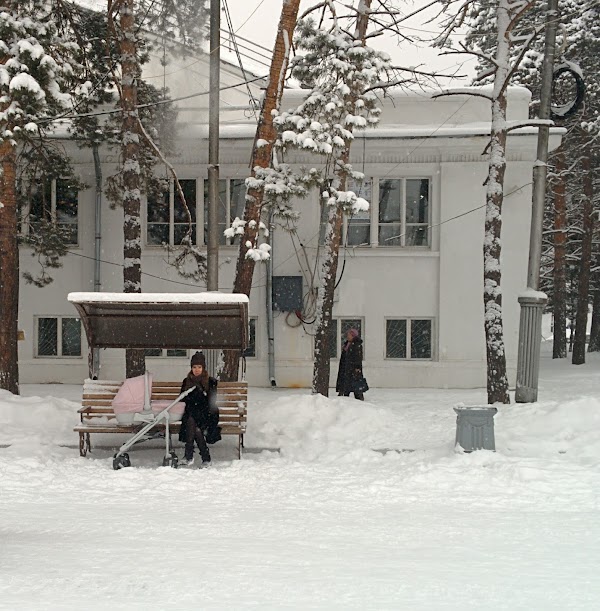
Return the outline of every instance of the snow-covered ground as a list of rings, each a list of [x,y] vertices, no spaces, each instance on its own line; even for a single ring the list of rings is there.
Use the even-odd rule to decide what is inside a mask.
[[[111,455],[124,436],[106,437],[89,458],[79,458],[74,427],[80,387],[24,385],[22,398],[0,393],[0,609],[492,609],[600,609],[600,358],[593,354],[582,367],[543,358],[539,403],[501,407],[495,419],[497,452],[455,453],[455,404],[485,404],[485,391],[371,389],[364,404],[350,398],[315,398],[306,391],[250,389],[248,451],[242,461],[235,460],[234,440],[228,437],[214,448],[212,470],[159,468],[160,445],[131,450],[132,468],[113,472]]]

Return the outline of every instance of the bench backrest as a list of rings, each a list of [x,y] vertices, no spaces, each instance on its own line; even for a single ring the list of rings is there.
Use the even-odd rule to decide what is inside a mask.
[[[217,406],[219,407],[221,423],[233,422],[238,423],[245,423],[247,412],[247,401],[248,387],[247,382],[219,382],[217,389]],[[112,401],[122,384],[122,381],[86,380],[83,388],[82,407],[79,411],[89,416],[93,414],[110,416],[113,412]],[[174,400],[180,395],[181,382],[163,382],[153,381],[152,388],[151,400]]]

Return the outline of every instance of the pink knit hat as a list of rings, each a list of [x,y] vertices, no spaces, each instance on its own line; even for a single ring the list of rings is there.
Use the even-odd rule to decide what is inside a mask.
[[[354,339],[360,336],[359,331],[355,328],[350,328],[347,333]]]

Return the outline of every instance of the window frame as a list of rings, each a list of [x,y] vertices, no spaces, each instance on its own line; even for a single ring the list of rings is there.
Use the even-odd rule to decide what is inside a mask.
[[[180,244],[175,242],[175,229],[176,225],[187,225],[187,223],[175,223],[175,202],[176,196],[174,180],[169,178],[169,218],[168,222],[151,222],[148,217],[151,203],[146,195],[145,201],[145,216],[144,245],[149,248],[164,248],[163,244],[150,243],[148,239],[148,230],[151,225],[168,224],[168,233],[169,237],[168,244],[169,247],[175,247]],[[204,242],[198,242],[199,230],[200,223],[199,212],[202,208],[199,205],[199,194],[198,187],[199,179],[196,177],[186,178],[182,177],[178,181],[195,181],[195,202],[186,201],[187,207],[195,207],[195,214],[195,239],[194,243],[204,245]],[[204,220],[202,217],[202,226]],[[151,358],[159,358],[157,357],[148,357]]]
[[[376,244],[379,248],[408,250],[409,249],[420,250],[432,250],[432,229],[431,225],[432,213],[432,202],[433,180],[432,176],[415,174],[417,175],[375,177],[373,180],[373,201],[371,207],[371,237],[372,243]],[[400,203],[401,214],[400,227],[400,236],[401,244],[394,244],[389,246],[382,244],[379,238],[379,230],[381,225],[379,217],[380,205],[380,187],[382,181],[391,181],[396,180],[401,181],[402,189],[402,199]],[[411,180],[428,180],[428,205],[427,218],[424,223],[407,223],[407,192],[406,183]],[[427,232],[427,244],[423,245],[406,245],[407,227],[425,225]],[[373,224],[373,219],[377,220]]]
[[[58,315],[40,314],[34,316],[34,359],[82,359],[84,351],[83,348],[83,341],[82,322],[80,318],[76,316],[64,315]],[[39,322],[42,319],[57,319],[57,337],[56,339],[57,355],[47,355],[39,354],[39,343],[40,339]],[[70,319],[79,320],[80,326],[79,343],[80,351],[80,355],[63,355],[63,319]]]
[[[165,358],[170,360],[173,359],[185,359],[189,358],[189,350],[185,349],[175,349],[178,350],[185,350],[186,354],[184,355],[169,355],[168,351],[173,349],[171,349],[147,348],[149,349],[145,349],[145,358],[156,359],[161,358]],[[146,353],[146,350],[161,350],[161,355],[150,355]]]
[[[353,190],[356,193],[357,197],[361,197],[369,201],[368,222],[364,219],[356,219],[364,222],[359,223],[355,223],[355,225],[368,225],[369,241],[365,244],[347,244],[348,238],[349,227],[353,224],[354,216],[345,214],[343,218],[342,242],[346,247],[355,248],[367,248],[372,246],[371,234],[372,218],[372,206],[373,192],[373,182],[376,178],[369,176],[365,176],[364,180],[360,182],[348,179],[347,191]],[[327,219],[329,206],[321,199],[319,203],[319,229],[318,242],[321,247],[324,243],[325,229]],[[370,199],[364,191],[370,189]]]
[[[247,349],[243,351],[242,356],[246,359],[259,359],[258,341],[257,343],[258,333],[258,316],[250,316],[248,320],[249,320],[248,336],[249,340]],[[247,354],[247,350],[248,350],[251,344],[252,335],[254,335],[254,354]]]
[[[353,216],[344,215],[343,222],[342,244],[347,248],[367,249],[384,248],[388,250],[417,251],[431,251],[433,247],[433,236],[432,231],[434,178],[432,174],[422,173],[401,176],[395,175],[376,176],[372,175],[365,175],[365,179],[360,183],[349,185],[349,191],[352,186],[358,186],[359,190],[364,184],[369,184],[371,192],[371,199],[359,193],[356,194],[368,200],[370,204],[369,213],[369,243],[355,244],[348,243],[348,230],[352,222]],[[402,192],[400,230],[400,236],[401,244],[386,245],[380,242],[379,235],[380,222],[379,217],[379,211],[380,183],[385,180],[397,180],[402,182]],[[428,203],[427,220],[423,223],[406,223],[407,198],[406,183],[410,180],[428,180]],[[427,245],[406,245],[407,226],[418,226],[425,225],[427,232]],[[319,212],[319,246],[324,244],[324,212],[328,207],[320,201]]]
[[[403,362],[407,361],[418,362],[432,362],[437,360],[437,352],[436,348],[437,344],[435,340],[436,336],[436,318],[431,316],[408,316],[404,317],[394,316],[386,316],[384,319],[384,334],[383,355],[385,360],[392,361],[399,361]],[[428,358],[423,358],[413,357],[411,349],[412,343],[412,321],[430,321],[431,325],[430,336],[430,350],[431,356]],[[392,357],[388,356],[388,336],[387,331],[388,321],[406,321],[407,325],[406,340],[406,357]]]
[[[230,228],[234,218],[231,213],[232,190],[232,185],[233,181],[238,181],[245,184],[245,179],[238,176],[232,176],[228,177],[220,177],[218,182],[225,182],[225,220],[224,230]],[[204,178],[201,194],[202,200],[199,204],[202,212],[202,241],[200,243],[207,247],[207,241],[205,237],[207,230],[207,214],[205,214],[205,209],[208,205],[208,201],[204,194],[208,192],[208,178]],[[219,234],[219,247],[232,247],[237,248],[239,244],[239,235],[233,238],[225,237],[222,231]],[[199,217],[197,212],[197,221],[200,225]],[[244,199],[246,191],[244,188]],[[244,215],[242,210],[242,221]]]
[[[188,206],[195,205],[195,243],[199,248],[207,247],[207,242],[205,238],[207,218],[204,207],[208,205],[204,190],[208,188],[208,177],[202,177],[180,178],[180,181],[190,180],[196,182],[196,201],[192,203],[186,202]],[[231,215],[231,209],[232,181],[238,181],[245,182],[246,179],[235,176],[221,176],[218,181],[225,182],[225,205],[226,221],[223,229],[229,228],[233,219]],[[175,226],[182,223],[175,223],[175,190],[174,179],[169,179],[169,247],[179,246],[174,242]],[[145,200],[144,229],[144,245],[149,248],[163,248],[163,244],[153,244],[148,241],[148,226],[154,224],[161,224],[161,222],[152,223],[148,219],[149,205],[148,196]],[[222,232],[219,232],[219,246],[226,248],[230,247],[237,248],[239,244],[239,237],[229,238],[225,237]]]
[[[76,248],[80,246],[80,188],[77,189],[76,202],[76,207],[77,213],[75,222],[58,221],[57,206],[58,181],[64,181],[69,183],[69,179],[65,178],[51,178],[49,183],[50,189],[50,222],[54,225],[67,225],[75,227],[75,242],[66,242],[67,246]],[[20,214],[20,234],[23,236],[28,236],[32,230],[31,211],[31,201],[29,198],[22,206]],[[41,176],[40,183],[45,186],[48,182]]]

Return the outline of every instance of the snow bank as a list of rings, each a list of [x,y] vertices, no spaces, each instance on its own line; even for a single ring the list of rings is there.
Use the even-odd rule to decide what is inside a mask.
[[[563,454],[567,460],[589,465],[600,465],[600,397],[589,396],[563,402],[550,402],[527,404],[517,404],[501,408],[496,418],[496,433],[497,451],[510,455],[528,457],[555,457]]]
[[[279,449],[279,457],[295,462],[369,461],[387,451],[426,453],[430,459],[454,456],[455,415],[451,407],[457,403],[455,391],[438,391],[415,400],[410,391],[369,391],[373,401],[358,402],[352,398],[312,395],[307,391],[278,391],[274,394],[266,389],[251,389],[246,440],[246,447],[254,449]],[[550,459],[583,466],[600,467],[600,397],[590,395],[568,400],[501,406],[495,418],[496,454],[509,459],[527,458]],[[77,436],[72,429],[78,422],[77,410],[80,403],[53,396],[18,397],[6,391],[0,391],[0,445],[11,445],[14,452],[30,452],[33,446],[47,453],[53,447],[77,445]],[[122,434],[94,438],[101,445],[118,445],[126,439]]]
[[[347,458],[350,452],[354,454],[361,451],[371,452],[375,448],[383,448],[398,441],[390,439],[390,421],[395,419],[391,409],[357,401],[352,398],[326,398],[320,395],[310,395],[296,396],[282,396],[254,411],[249,407],[249,417],[251,424],[250,440],[253,446],[280,448],[281,456],[295,460],[335,460]]]
[[[0,390],[0,445],[11,445],[13,449],[20,448],[27,452],[38,451],[46,451],[48,447],[69,444],[73,445],[76,441],[76,434],[72,431],[78,420],[76,411],[81,405],[65,399],[49,396],[20,397],[4,390]]]

